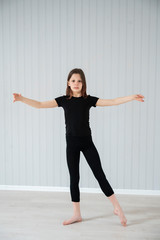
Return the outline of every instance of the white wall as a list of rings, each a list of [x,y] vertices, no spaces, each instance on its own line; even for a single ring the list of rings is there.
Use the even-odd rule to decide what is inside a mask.
[[[33,108],[20,102],[13,103],[13,97],[12,93],[17,92],[29,98],[41,101],[51,100],[61,95],[65,94],[67,77],[70,70],[76,67],[84,69],[87,81],[87,94],[107,99],[125,96],[139,93],[145,95],[145,103],[134,101],[111,107],[97,107],[90,110],[90,121],[93,139],[99,153],[104,171],[113,188],[120,189],[160,190],[160,184],[160,124],[159,92],[160,88],[160,1],[124,0],[67,0],[29,0],[0,0],[0,106],[1,110],[0,125],[0,185],[8,185],[53,186],[69,187],[69,175],[66,162],[66,153],[64,112],[62,108],[40,109]],[[80,171],[80,187],[99,187],[99,186],[81,152]]]

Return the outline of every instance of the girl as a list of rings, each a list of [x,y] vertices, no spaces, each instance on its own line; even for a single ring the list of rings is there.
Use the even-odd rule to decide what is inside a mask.
[[[93,105],[93,107],[100,106],[108,106],[117,105],[131,101],[136,100],[143,102],[144,95],[132,95],[124,97],[113,99],[99,99],[98,97],[87,95],[86,90],[86,81],[84,73],[81,69],[76,68],[69,72],[67,82],[66,95],[60,96],[54,99],[49,101],[41,102],[30,99],[24,97],[20,94],[13,93],[14,97],[13,102],[20,101],[29,105],[36,108],[46,108],[63,107],[65,115],[66,135],[66,150],[67,164],[70,176],[70,188],[71,200],[73,204],[73,216],[69,219],[63,222],[63,225],[66,225],[77,222],[81,222],[82,220],[80,209],[79,175],[79,168],[80,150],[83,153],[91,169],[101,188],[103,192],[113,205],[114,209],[114,214],[118,215],[123,226],[126,226],[127,221],[125,216],[116,197],[112,188],[107,180],[101,165],[100,158],[97,150],[93,142],[92,137],[91,129],[89,125],[89,110]]]

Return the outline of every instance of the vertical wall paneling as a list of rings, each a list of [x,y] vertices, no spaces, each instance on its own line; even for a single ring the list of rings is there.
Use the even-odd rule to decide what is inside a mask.
[[[1,110],[0,127],[0,185],[52,186],[69,187],[70,181],[66,158],[65,125],[64,110],[60,108],[37,109],[20,102],[13,103],[13,93],[20,93],[24,96],[39,101],[46,101],[65,94],[67,83],[67,76],[70,70],[76,67],[84,69],[86,77],[88,94],[104,99],[112,99],[139,93],[145,95],[145,103],[134,101],[114,106],[90,108],[90,122],[93,140],[99,153],[103,168],[107,178],[113,187],[117,189],[130,189],[159,190],[160,182],[159,172],[160,168],[159,158],[160,152],[159,144],[160,140],[160,129],[159,125],[160,117],[159,99],[160,81],[160,2],[155,0],[114,0],[26,0],[20,1],[0,0],[0,85],[1,89],[0,100]],[[87,163],[85,158],[81,152],[80,171],[80,187],[100,187]]]

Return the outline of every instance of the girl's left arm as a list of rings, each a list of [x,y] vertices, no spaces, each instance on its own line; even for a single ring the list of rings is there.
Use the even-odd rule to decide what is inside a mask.
[[[98,102],[97,100],[96,106],[110,106],[122,104],[130,101],[135,100],[139,101],[144,102],[143,97],[144,99],[144,96],[140,94],[134,94],[136,95],[131,95],[123,97],[119,97],[114,99],[98,99]]]

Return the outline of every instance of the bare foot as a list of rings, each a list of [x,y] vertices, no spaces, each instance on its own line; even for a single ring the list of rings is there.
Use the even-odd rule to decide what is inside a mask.
[[[122,209],[117,207],[117,208],[114,209],[114,214],[119,216],[121,223],[123,226],[126,226],[127,220],[124,215]]]
[[[71,223],[80,222],[82,221],[82,217],[80,216],[73,216],[71,219],[67,220],[66,219],[63,223],[63,225],[73,224]]]

